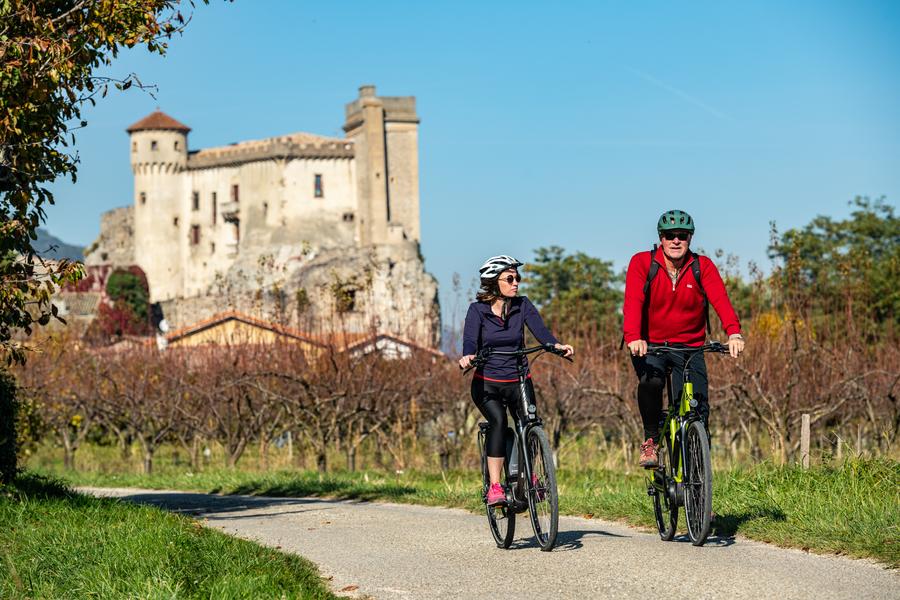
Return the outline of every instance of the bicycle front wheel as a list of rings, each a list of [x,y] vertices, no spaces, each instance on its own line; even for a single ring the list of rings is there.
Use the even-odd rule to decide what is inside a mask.
[[[484,446],[484,434],[479,432],[479,446],[481,453],[481,462],[483,478],[482,498],[486,506],[486,513],[491,533],[498,547],[505,549],[509,548],[514,538],[515,526],[515,514],[507,505],[489,506],[486,502],[486,497],[490,482],[486,452]]]
[[[684,493],[685,512],[689,535],[693,545],[700,546],[704,544],[710,531],[712,508],[712,474],[708,438],[705,428],[701,421],[693,421],[687,427],[685,443],[685,470]]]
[[[558,530],[558,495],[555,470],[551,448],[545,433],[540,427],[532,427],[526,435],[526,446],[531,466],[531,481],[527,482],[529,511],[532,524],[537,541],[542,551],[549,551],[555,546]]]
[[[660,537],[664,541],[670,541],[675,537],[678,517],[678,504],[674,493],[675,487],[673,460],[674,455],[669,438],[664,432],[660,439],[659,453],[659,465],[653,472],[653,482],[651,483],[653,495],[654,513]]]

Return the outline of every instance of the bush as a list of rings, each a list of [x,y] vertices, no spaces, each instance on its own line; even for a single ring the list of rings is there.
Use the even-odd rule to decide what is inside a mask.
[[[5,484],[11,482],[16,475],[17,465],[16,457],[17,443],[16,435],[17,405],[16,393],[17,389],[15,378],[4,369],[0,369],[0,482]]]

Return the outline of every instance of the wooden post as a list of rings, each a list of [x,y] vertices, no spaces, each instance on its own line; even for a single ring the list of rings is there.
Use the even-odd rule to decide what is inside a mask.
[[[801,464],[804,469],[808,469],[810,460],[810,414],[802,414],[801,429]]]
[[[293,438],[292,433],[289,429],[286,436],[287,438],[287,445],[289,464],[291,466],[293,466],[294,453],[293,444]]]
[[[860,457],[862,453],[862,423],[858,423],[857,428],[856,452],[857,457]]]

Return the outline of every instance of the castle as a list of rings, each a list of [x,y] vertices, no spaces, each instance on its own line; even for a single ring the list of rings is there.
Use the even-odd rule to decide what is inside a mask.
[[[343,331],[380,330],[432,347],[438,345],[440,327],[436,280],[425,271],[419,248],[418,116],[414,97],[378,97],[374,85],[361,86],[358,97],[345,106],[344,139],[299,133],[199,150],[188,150],[189,127],[158,110],[129,126],[131,164],[134,176],[134,205],[103,214],[99,239],[85,252],[87,266],[139,266],[146,273],[152,302],[159,302],[170,325],[180,327],[205,318],[228,307],[296,325],[339,318]]]

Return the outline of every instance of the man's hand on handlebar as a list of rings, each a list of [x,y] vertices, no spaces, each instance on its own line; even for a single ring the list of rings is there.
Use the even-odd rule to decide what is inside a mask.
[[[460,358],[458,362],[460,369],[465,370],[471,366],[472,362],[475,358],[475,355],[465,355]]]
[[[646,355],[648,351],[648,345],[646,341],[639,339],[628,343],[628,347],[630,352],[632,356],[642,357]]]
[[[727,347],[732,358],[737,358],[743,351],[745,346],[745,342],[741,334],[732,334],[727,341]]]
[[[559,351],[564,352],[562,355],[565,358],[569,358],[574,355],[574,350],[572,346],[558,343],[553,346]]]

